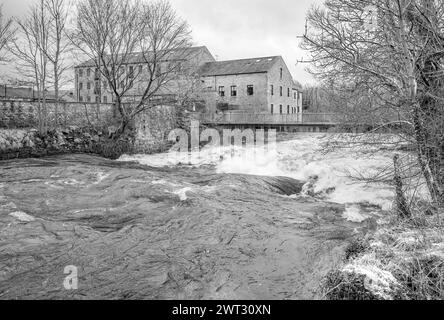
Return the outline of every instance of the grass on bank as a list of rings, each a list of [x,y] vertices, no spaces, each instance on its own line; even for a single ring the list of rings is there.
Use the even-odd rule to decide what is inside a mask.
[[[356,239],[348,246],[345,256],[345,261],[342,267],[329,273],[325,278],[321,286],[326,299],[331,300],[439,300],[444,299],[444,239],[443,218],[434,216],[420,216],[404,221],[393,219],[386,225],[381,227],[377,232],[362,239]]]

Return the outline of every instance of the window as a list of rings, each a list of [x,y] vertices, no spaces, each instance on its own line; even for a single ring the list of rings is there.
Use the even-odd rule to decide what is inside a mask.
[[[275,105],[271,104],[271,114],[274,114],[274,106]]]
[[[89,81],[87,84],[87,89],[90,90],[91,88],[91,84]]]
[[[237,86],[231,86],[231,96],[233,97],[237,96]]]
[[[254,89],[253,85],[248,85],[247,88],[247,94],[248,96],[252,96],[254,93]]]
[[[287,114],[290,114],[290,107],[288,104],[287,109]]]
[[[218,93],[219,91],[219,96],[224,97],[225,95],[225,91],[224,86],[219,86]]]
[[[287,88],[287,96],[290,97],[290,88]]]
[[[271,94],[273,97],[274,93],[274,87],[272,84],[270,90],[271,90]]]
[[[98,103],[100,103],[100,97],[98,96],[95,97],[95,102]]]
[[[280,107],[280,114],[283,114],[283,108],[281,104]]]
[[[91,71],[91,70],[89,67],[87,70],[87,75],[89,78]]]
[[[282,98],[283,94],[283,88],[284,87],[280,86],[280,95]]]
[[[156,73],[155,73],[157,78],[161,77],[162,75],[162,71],[160,63],[156,68]]]
[[[91,102],[91,97],[89,96],[87,96],[87,102]]]
[[[79,77],[83,77],[83,69],[79,69]]]
[[[103,96],[103,101],[104,103],[108,103],[108,101],[107,96]]]
[[[79,96],[79,101],[82,102],[83,102],[83,96]]]
[[[284,79],[283,78],[283,70],[284,69],[280,68],[280,80]]]
[[[79,90],[83,90],[83,84],[81,81],[79,84]]]
[[[129,78],[133,78],[134,76],[134,68],[135,67],[131,66],[129,68]]]

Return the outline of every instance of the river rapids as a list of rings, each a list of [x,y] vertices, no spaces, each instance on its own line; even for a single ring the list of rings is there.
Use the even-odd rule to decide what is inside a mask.
[[[276,153],[264,155],[251,161],[233,150],[215,158],[211,149],[205,150],[188,163],[165,154],[129,156],[113,161],[90,155],[66,155],[35,159],[0,161],[0,299],[322,299],[319,285],[325,274],[341,262],[345,246],[352,239],[375,229],[391,207],[393,194],[390,186],[382,184],[370,185],[353,181],[349,175],[353,171],[371,172],[390,164],[394,152],[382,150],[370,156],[353,151],[324,154],[322,149],[328,135],[298,133],[279,140]],[[78,290],[66,290],[64,284],[66,266],[78,267]]]

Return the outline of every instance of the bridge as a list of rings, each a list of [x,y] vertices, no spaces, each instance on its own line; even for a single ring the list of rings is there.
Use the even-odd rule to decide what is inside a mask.
[[[203,124],[213,126],[249,128],[253,127],[258,128],[275,128],[279,131],[325,131],[332,127],[338,125],[337,114],[329,113],[309,113],[287,114],[252,113],[227,112],[228,113],[214,114],[201,114],[200,120]]]

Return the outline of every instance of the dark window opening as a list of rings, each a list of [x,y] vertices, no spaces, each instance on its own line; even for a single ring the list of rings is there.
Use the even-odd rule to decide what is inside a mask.
[[[135,67],[131,66],[129,68],[129,78],[133,78],[134,76],[134,68]]]
[[[224,97],[225,95],[225,91],[224,86],[219,86],[218,93],[219,91],[219,96]]]
[[[283,108],[281,104],[280,107],[280,114],[283,114]]]
[[[290,114],[290,107],[288,104],[287,109],[287,114]]]
[[[248,96],[252,96],[254,93],[254,89],[253,85],[248,85],[247,88],[247,94]]]
[[[280,80],[284,79],[283,78],[283,70],[284,69],[280,68]]]
[[[237,86],[231,86],[231,96],[233,97],[237,96]]]
[[[271,95],[274,95],[274,87],[275,86],[271,85]]]
[[[288,88],[287,91],[287,96],[290,97],[290,88]]]
[[[271,114],[274,114],[274,106],[275,105],[271,104]]]
[[[282,98],[283,94],[283,88],[284,87],[280,86],[280,95]]]

